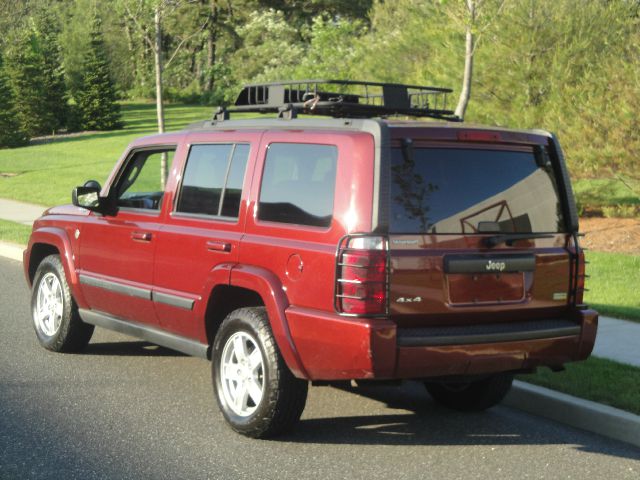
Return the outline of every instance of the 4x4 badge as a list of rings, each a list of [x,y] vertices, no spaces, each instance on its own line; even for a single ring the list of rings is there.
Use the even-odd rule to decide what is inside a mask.
[[[398,303],[415,303],[422,302],[422,298],[419,296],[412,298],[399,297],[396,301]]]

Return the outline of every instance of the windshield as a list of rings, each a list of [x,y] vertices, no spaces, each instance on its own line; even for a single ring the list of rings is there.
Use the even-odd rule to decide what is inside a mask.
[[[550,166],[540,166],[533,151],[515,151],[453,148],[415,148],[407,150],[392,148],[390,233],[425,233],[468,234],[488,231],[510,233],[548,233],[563,232],[565,228],[555,180]]]

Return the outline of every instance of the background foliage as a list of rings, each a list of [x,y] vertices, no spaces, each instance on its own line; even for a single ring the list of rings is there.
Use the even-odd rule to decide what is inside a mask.
[[[454,108],[462,80],[466,19],[463,0],[115,0],[106,3],[93,0],[0,0],[0,51],[5,59],[4,74],[16,95],[10,102],[18,110],[21,125],[31,136],[70,128],[65,104],[74,105],[81,96],[92,43],[92,18],[99,17],[105,64],[120,99],[151,99],[155,95],[153,51],[149,46],[154,8],[163,7],[161,48],[166,64],[164,75],[165,100],[211,105],[233,101],[242,83],[289,78],[332,77],[450,86],[454,89],[449,102]],[[472,28],[477,39],[471,99],[465,120],[521,128],[543,128],[557,132],[563,142],[573,174],[579,177],[620,178],[638,195],[640,132],[640,2],[636,0],[476,0],[478,14]],[[57,92],[57,99],[38,101],[33,92],[46,86],[46,91]],[[46,104],[49,116],[32,111]],[[61,92],[59,78],[67,89]]]

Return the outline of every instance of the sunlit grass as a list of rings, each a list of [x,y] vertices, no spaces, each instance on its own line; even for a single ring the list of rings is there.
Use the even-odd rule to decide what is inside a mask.
[[[562,372],[553,372],[545,368],[533,375],[521,375],[518,379],[531,383],[579,397],[616,407],[640,415],[640,368],[635,367],[604,359],[591,357],[583,362],[570,363],[566,365],[566,370]]]
[[[591,263],[587,264],[587,274],[591,277],[585,282],[588,290],[585,294],[585,302],[602,314],[614,317],[640,321],[640,295],[637,290],[640,283],[640,256],[636,256],[624,254],[599,252],[587,252],[587,260]]]
[[[32,228],[30,226],[10,221],[0,219],[0,241],[14,243],[20,245],[27,245]]]
[[[121,130],[87,134],[73,137],[57,139],[50,143],[13,149],[0,150],[0,174],[15,174],[15,176],[0,175],[0,197],[12,199],[49,206],[70,202],[71,189],[91,178],[103,183],[129,143],[137,137],[157,133],[155,105],[132,103],[122,105],[125,128]],[[212,108],[200,106],[168,105],[166,109],[166,131],[178,131],[191,123],[211,117]]]
[[[575,195],[578,202],[581,206],[596,207],[623,205],[636,205],[640,204],[640,198],[620,181],[616,179],[579,179],[572,182]]]

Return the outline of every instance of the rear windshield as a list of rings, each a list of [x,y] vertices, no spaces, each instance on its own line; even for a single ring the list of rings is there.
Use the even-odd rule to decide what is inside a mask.
[[[553,170],[545,162],[537,161],[533,151],[515,151],[448,148],[417,148],[409,149],[393,148],[392,152],[390,228],[391,233],[427,233],[466,234],[482,232],[552,233],[565,231]]]

